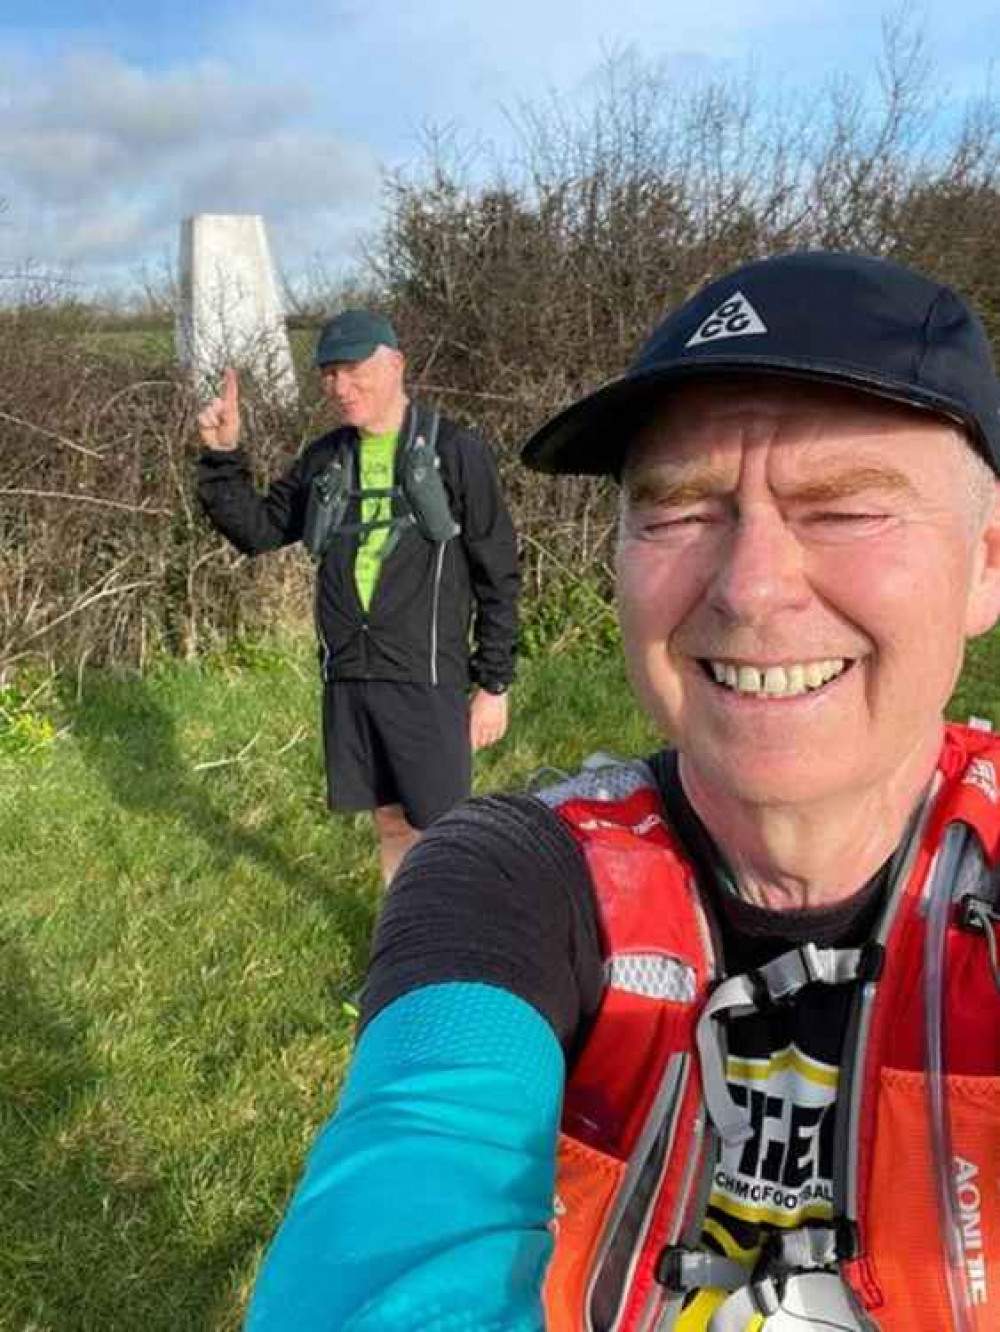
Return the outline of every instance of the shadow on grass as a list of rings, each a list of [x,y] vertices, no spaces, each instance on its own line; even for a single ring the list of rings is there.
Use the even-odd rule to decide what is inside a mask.
[[[176,1332],[237,1326],[233,1288],[252,1260],[265,1219],[252,1219],[228,1232],[224,1244],[182,1246],[185,1230],[185,1201],[155,1167],[152,1154],[116,1109],[92,1053],[84,1017],[58,1011],[42,997],[26,956],[18,945],[0,936],[0,1234],[0,1328],[46,1332]]]
[[[245,858],[295,892],[307,894],[323,907],[350,950],[353,976],[360,977],[366,966],[376,900],[371,884],[358,883],[359,875],[325,875],[290,850],[277,838],[242,827],[211,794],[211,784],[197,776],[178,743],[176,720],[145,680],[99,676],[89,679],[83,702],[67,701],[74,736],[87,764],[100,778],[120,810],[181,825],[187,837],[197,838],[214,874],[226,875],[238,858]],[[130,856],[123,840],[119,838],[118,861],[128,869]]]

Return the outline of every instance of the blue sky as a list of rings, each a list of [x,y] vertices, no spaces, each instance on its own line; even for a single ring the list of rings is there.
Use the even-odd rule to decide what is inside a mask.
[[[0,268],[32,264],[99,287],[172,263],[180,219],[195,211],[264,213],[279,262],[291,274],[318,262],[331,273],[349,264],[359,238],[378,226],[384,172],[421,160],[427,127],[450,126],[467,142],[510,146],[507,111],[555,92],[567,98],[584,95],[610,52],[630,47],[641,59],[685,77],[724,77],[753,67],[760,82],[809,89],[838,74],[871,77],[881,46],[882,9],[865,0],[719,0],[703,5],[664,0],[491,0],[489,4],[441,0],[242,0],[34,0],[4,0],[0,9],[0,195],[8,205],[0,223]],[[910,7],[926,40],[945,107],[987,89],[992,65],[1000,56],[1000,4],[995,0],[928,0]]]

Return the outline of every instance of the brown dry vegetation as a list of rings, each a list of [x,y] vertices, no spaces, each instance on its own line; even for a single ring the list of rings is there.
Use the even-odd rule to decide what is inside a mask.
[[[517,158],[473,174],[440,139],[431,145],[420,177],[390,182],[385,229],[369,253],[367,296],[394,316],[408,351],[414,385],[456,416],[474,422],[495,442],[524,548],[530,616],[543,604],[601,619],[614,525],[612,496],[604,483],[529,476],[516,465],[517,448],[532,427],[577,395],[621,371],[652,324],[711,276],[743,260],[798,248],[833,247],[895,257],[954,285],[971,297],[1000,346],[1000,99],[992,95],[955,107],[937,94],[917,36],[902,22],[888,28],[878,95],[847,84],[830,85],[807,101],[765,96],[755,81],[678,85],[630,58],[609,61],[603,85],[585,110],[558,102],[517,114]],[[193,406],[178,371],[99,353],[86,318],[71,309],[13,311],[0,319],[0,427],[4,443],[0,509],[0,670],[35,656],[65,663],[126,661],[142,665],[158,650],[191,653],[220,636],[308,612],[308,567],[294,554],[254,564],[239,558],[208,530],[191,494]],[[293,414],[263,387],[253,391],[245,438],[264,480],[315,431],[318,418],[313,391]]]
[[[190,655],[220,635],[303,612],[304,581],[291,555],[257,565],[241,559],[212,533],[201,516],[192,490],[193,398],[184,376],[167,361],[160,365],[98,350],[91,320],[66,307],[10,313],[0,320],[0,417],[4,463],[0,477],[0,669],[35,658],[79,666],[86,662],[129,662],[141,667],[162,650]],[[274,396],[249,385],[244,434],[264,477],[279,468],[313,426],[305,407],[300,416],[290,414]]]

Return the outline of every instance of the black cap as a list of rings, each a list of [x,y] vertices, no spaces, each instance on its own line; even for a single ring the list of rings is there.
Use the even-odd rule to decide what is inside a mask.
[[[655,328],[625,375],[570,406],[534,433],[522,452],[523,461],[534,470],[556,473],[620,475],[626,445],[646,406],[673,386],[713,374],[762,373],[839,384],[942,414],[967,427],[993,469],[1000,475],[1000,389],[986,332],[979,318],[959,294],[903,266],[883,259],[833,252],[799,252],[750,263],[705,287]]]
[[[363,310],[347,310],[327,321],[320,331],[315,351],[314,362],[317,367],[333,362],[356,362],[367,359],[381,345],[398,350],[398,339],[394,328],[388,319],[379,314]]]

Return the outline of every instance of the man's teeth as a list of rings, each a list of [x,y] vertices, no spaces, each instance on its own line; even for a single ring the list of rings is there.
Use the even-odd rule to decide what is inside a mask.
[[[760,668],[712,660],[709,665],[716,682],[740,693],[784,697],[799,695],[819,687],[843,673],[849,663],[845,659],[838,658],[787,665]]]

